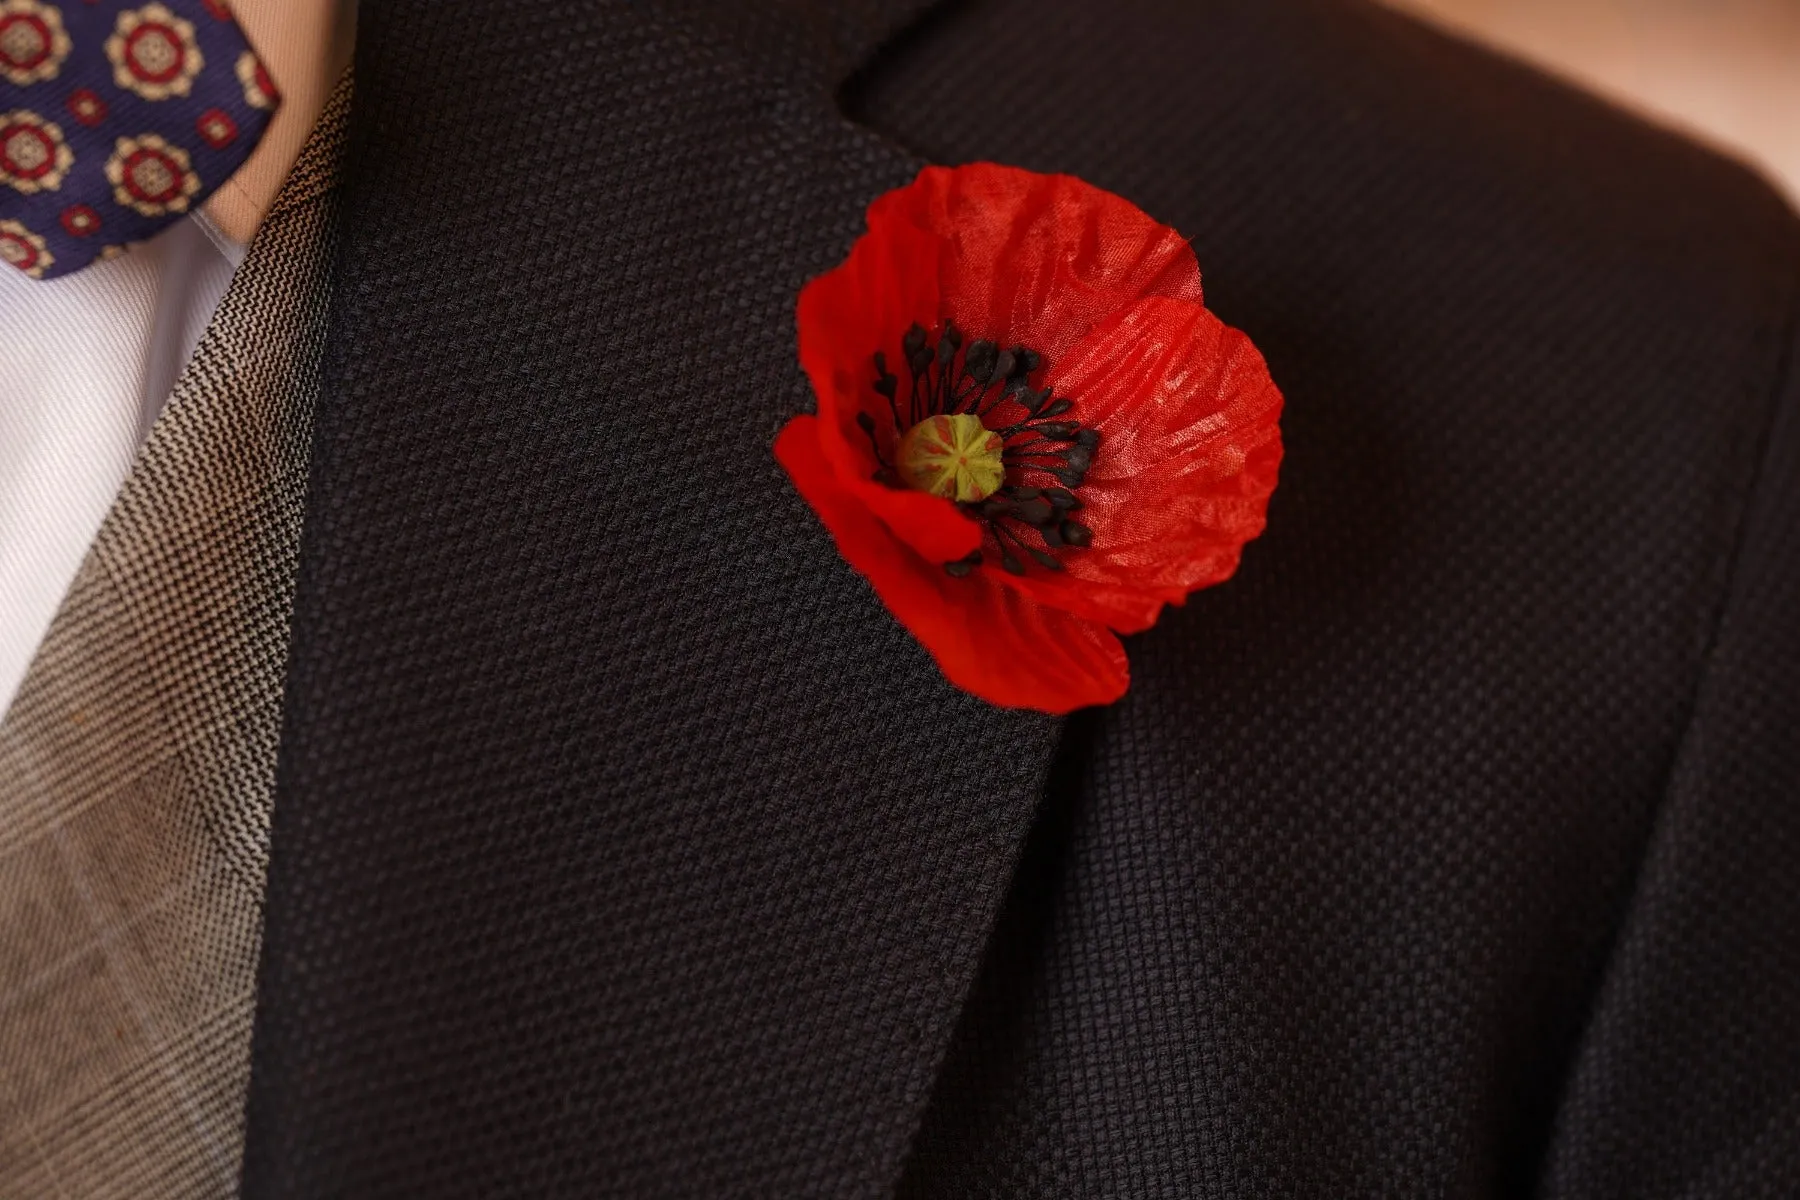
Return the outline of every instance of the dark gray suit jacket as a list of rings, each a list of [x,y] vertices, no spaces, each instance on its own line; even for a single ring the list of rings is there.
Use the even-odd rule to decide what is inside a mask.
[[[248,1196],[1316,1196],[1773,1197],[1800,1194],[1800,391],[1793,365],[1800,222],[1751,174],[1540,78],[1356,0],[536,0],[392,0],[362,6],[340,256],[311,471],[277,793],[245,1166]],[[992,708],[952,690],[850,569],[769,454],[776,429],[812,402],[794,357],[796,291],[845,255],[870,200],[931,162],[986,159],[1083,176],[1193,237],[1212,306],[1258,341],[1287,399],[1284,479],[1240,574],[1129,642],[1135,684],[1120,704],[1063,721]]]

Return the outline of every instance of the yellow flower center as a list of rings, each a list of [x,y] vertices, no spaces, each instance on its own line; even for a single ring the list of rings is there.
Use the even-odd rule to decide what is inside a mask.
[[[1005,481],[1003,438],[985,427],[978,416],[970,414],[933,415],[911,427],[902,438],[897,449],[896,464],[899,475],[909,487],[965,504],[983,500],[998,490]]]

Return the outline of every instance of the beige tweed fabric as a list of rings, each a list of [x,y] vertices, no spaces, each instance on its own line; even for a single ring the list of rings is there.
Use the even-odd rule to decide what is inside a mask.
[[[0,1198],[165,1200],[237,1193],[272,787],[294,576],[335,224],[335,181],[349,99],[348,79],[339,86],[175,389],[76,578],[0,731]]]

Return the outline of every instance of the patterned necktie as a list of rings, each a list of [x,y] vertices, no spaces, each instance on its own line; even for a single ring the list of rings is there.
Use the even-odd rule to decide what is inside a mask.
[[[234,173],[257,145],[280,99],[223,0],[58,0],[0,0],[0,221],[0,257],[33,278],[50,279],[122,252],[126,245],[147,239],[195,207]]]

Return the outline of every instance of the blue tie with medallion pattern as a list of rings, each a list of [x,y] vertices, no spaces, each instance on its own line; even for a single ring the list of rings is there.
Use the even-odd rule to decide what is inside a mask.
[[[50,279],[122,252],[187,214],[233,174],[257,145],[280,99],[224,0],[0,0],[0,258],[34,279]]]

